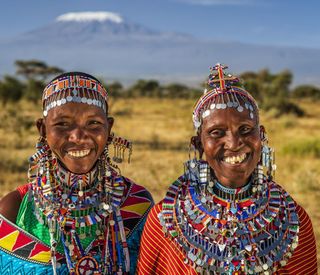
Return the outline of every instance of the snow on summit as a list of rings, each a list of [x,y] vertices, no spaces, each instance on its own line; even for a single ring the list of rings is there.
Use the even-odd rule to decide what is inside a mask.
[[[57,17],[56,20],[61,22],[62,21],[71,21],[82,22],[99,21],[101,22],[106,21],[110,21],[118,24],[123,22],[123,19],[119,14],[111,12],[71,12],[69,13],[63,14]]]

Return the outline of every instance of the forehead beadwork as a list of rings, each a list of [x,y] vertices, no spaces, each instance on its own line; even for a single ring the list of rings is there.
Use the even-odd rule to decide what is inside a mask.
[[[207,83],[208,87],[204,91],[203,95],[199,99],[195,105],[193,113],[193,121],[195,129],[198,130],[202,123],[203,119],[210,115],[210,113],[216,109],[234,108],[240,113],[244,111],[245,109],[248,110],[249,116],[252,119],[256,119],[258,123],[258,107],[256,102],[252,96],[248,92],[242,88],[235,86],[239,82],[239,78],[230,74],[226,74],[224,70],[228,68],[227,66],[218,63],[213,67],[210,68],[210,72]]]
[[[107,92],[100,82],[94,78],[89,75],[81,73],[67,73],[55,79],[48,84],[45,88],[43,92],[42,100],[43,104],[43,115],[46,117],[50,109],[63,105],[70,102],[78,103],[82,103],[96,106],[103,109],[106,113],[107,108],[107,104],[108,96]]]

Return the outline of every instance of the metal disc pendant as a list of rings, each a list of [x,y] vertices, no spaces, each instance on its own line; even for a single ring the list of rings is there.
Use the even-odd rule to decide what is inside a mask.
[[[221,104],[221,109],[226,109],[227,105],[224,103]]]
[[[84,274],[96,274],[99,270],[99,266],[97,261],[92,257],[88,256],[84,256],[77,262],[75,270],[77,275]]]
[[[242,112],[244,109],[240,104],[237,108],[238,113],[239,112]]]

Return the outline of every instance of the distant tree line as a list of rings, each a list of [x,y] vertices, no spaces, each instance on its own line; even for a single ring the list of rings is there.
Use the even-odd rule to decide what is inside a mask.
[[[45,81],[51,76],[59,74],[63,72],[63,70],[57,67],[49,66],[44,62],[37,60],[18,60],[15,62],[16,70],[16,76],[5,75],[0,82],[0,99],[5,106],[9,102],[15,102],[23,98],[35,102],[35,103],[41,99],[42,90],[44,89],[45,85]],[[21,78],[17,77],[17,76],[21,76]]]
[[[303,99],[308,98],[312,100],[320,100],[320,88],[310,85],[301,85],[291,89],[293,75],[288,69],[277,74],[272,74],[269,70],[265,69],[258,72],[246,72],[241,74],[240,77],[244,82],[244,88],[249,91],[258,102],[261,108],[265,110],[274,110],[276,116],[288,113],[293,113],[299,116],[304,114],[303,110],[295,103],[299,99]],[[53,77],[63,72],[63,69],[56,67],[47,65],[45,62],[37,60],[18,60],[15,62],[16,70],[16,76],[6,75],[0,81],[0,100],[4,106],[9,102],[14,102],[23,98],[36,103],[41,99],[42,92],[48,80]],[[140,97],[163,98],[198,98],[202,92],[202,88],[192,88],[180,83],[173,83],[164,85],[155,80],[144,80],[140,79],[129,87],[125,87],[119,82],[105,83],[102,79],[101,81],[114,98],[131,98]]]

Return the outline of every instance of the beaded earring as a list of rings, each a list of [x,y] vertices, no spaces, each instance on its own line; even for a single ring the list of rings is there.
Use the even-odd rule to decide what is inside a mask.
[[[185,162],[184,167],[185,173],[191,185],[199,185],[197,184],[203,185],[207,184],[210,176],[210,169],[208,164],[206,161],[202,160],[202,154],[203,154],[200,142],[199,143],[198,137],[194,136],[193,136],[190,141],[189,146],[189,160]],[[198,159],[197,152],[199,153],[199,157]],[[200,179],[200,182],[198,182],[198,179]],[[201,188],[201,185],[197,187]]]
[[[108,144],[112,144],[113,146],[113,152],[114,156],[112,158],[113,161],[117,163],[122,163],[125,158],[125,152],[128,148],[128,163],[130,163],[130,161],[132,153],[132,142],[124,138],[120,137],[114,135],[114,133],[111,133],[108,139]]]
[[[33,199],[36,206],[38,210],[35,210],[34,213],[36,217],[40,224],[47,224],[49,229],[50,241],[50,245],[51,261],[53,268],[53,274],[56,275],[57,261],[56,255],[57,239],[56,235],[57,233],[57,220],[56,213],[52,213],[49,219],[44,218],[44,216],[40,212],[48,206],[46,200],[43,196],[53,196],[51,182],[53,175],[53,171],[55,163],[55,159],[52,158],[52,153],[48,144],[45,137],[40,136],[36,144],[36,153],[29,158],[29,164],[28,177],[29,183],[34,183],[28,191],[33,193]],[[31,196],[28,197],[31,199]]]
[[[267,135],[264,126],[260,126],[260,137],[262,142],[261,157],[260,162],[263,167],[265,167],[267,175],[269,180],[272,180],[274,177],[275,172],[276,168],[275,161],[275,156],[274,149],[270,147],[269,148]]]
[[[195,138],[197,137],[192,137],[189,144],[188,157],[189,155],[189,164],[190,168],[195,168],[196,165],[198,161],[196,146],[194,145],[195,141]]]

